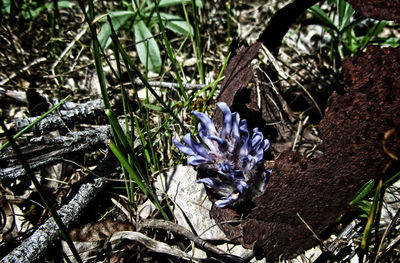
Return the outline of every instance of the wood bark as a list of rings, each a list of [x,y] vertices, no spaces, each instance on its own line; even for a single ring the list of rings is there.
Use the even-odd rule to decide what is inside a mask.
[[[68,127],[83,122],[92,121],[100,116],[104,116],[104,105],[102,100],[99,99],[80,104],[69,102],[63,104],[59,110],[54,113],[49,115],[37,124],[35,125],[35,129],[40,132],[43,132]],[[13,123],[13,131],[17,132],[21,130],[39,118],[40,117],[30,117],[28,118],[20,119],[16,119]]]
[[[106,159],[95,168],[91,173],[98,176],[89,182],[82,184],[75,196],[69,201],[69,203],[61,207],[58,212],[66,228],[68,228],[72,223],[77,221],[84,213],[91,203],[105,186],[105,181],[102,177],[109,176],[117,172],[118,162],[113,155],[109,155]],[[56,244],[60,237],[60,233],[56,224],[53,218],[49,218],[46,222],[39,227],[30,237],[26,239],[16,248],[12,251],[0,261],[1,263],[20,262],[32,262],[40,260],[45,254],[48,249]]]
[[[21,151],[33,172],[54,164],[59,163],[67,159],[72,159],[80,153],[84,153],[106,148],[108,144],[111,134],[109,126],[103,126],[93,127],[88,130],[67,133],[65,136],[51,137],[40,136],[32,138],[28,144],[24,146],[21,146]],[[25,175],[25,172],[17,157],[14,153],[11,148],[0,154],[0,182],[2,182],[6,179],[14,179]]]

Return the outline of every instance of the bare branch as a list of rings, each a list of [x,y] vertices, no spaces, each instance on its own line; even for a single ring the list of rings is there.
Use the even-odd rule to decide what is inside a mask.
[[[64,110],[60,110],[58,114],[52,114],[48,116],[41,121],[36,126],[39,131],[47,131],[65,127],[65,125],[70,125],[84,121],[91,120],[98,116],[104,115],[104,105],[101,99],[97,99],[89,102],[80,104],[68,102],[63,105]],[[40,117],[30,117],[23,119],[18,119],[14,121],[13,129],[16,131],[20,131]]]
[[[53,218],[50,218],[42,225],[28,238],[22,242],[20,246],[14,249],[14,250],[1,260],[1,262],[30,262],[35,261],[43,257],[47,249],[57,241],[60,236],[58,228]],[[62,207],[58,212],[64,224],[67,228],[72,222],[77,220],[84,212],[88,208],[89,204],[96,196],[98,192],[102,189],[105,184],[103,178],[98,178],[92,183],[83,184],[80,188],[78,192],[70,202]]]
[[[32,171],[36,171],[42,168],[58,163],[79,153],[90,152],[99,149],[107,147],[111,135],[109,126],[103,126],[93,127],[88,130],[76,132],[69,132],[66,136],[52,137],[45,137],[43,136],[32,138],[29,144],[21,147],[21,150],[25,157]],[[0,170],[0,182],[7,178],[17,178],[26,174],[13,151],[11,149],[0,154],[0,161],[1,165]]]
[[[110,154],[90,173],[99,177],[81,186],[76,194],[69,203],[60,208],[58,212],[66,228],[68,228],[72,223],[77,221],[82,216],[89,206],[92,201],[97,197],[97,195],[106,185],[105,180],[101,177],[111,177],[117,173],[117,168],[119,164],[114,155]],[[30,237],[26,239],[16,248],[0,261],[0,263],[17,262],[32,262],[38,260],[45,255],[47,249],[53,245],[60,237],[58,228],[53,218],[50,218],[35,231]]]

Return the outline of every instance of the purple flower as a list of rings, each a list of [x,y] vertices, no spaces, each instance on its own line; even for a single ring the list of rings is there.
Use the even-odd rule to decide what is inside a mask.
[[[223,114],[223,120],[221,129],[217,129],[211,119],[203,113],[192,110],[192,114],[199,119],[198,129],[198,133],[202,143],[193,140],[189,133],[184,136],[183,143],[173,139],[174,143],[179,150],[189,156],[187,161],[189,165],[195,166],[203,169],[210,174],[217,174],[217,177],[209,177],[200,179],[196,182],[202,183],[208,188],[213,190],[221,196],[221,199],[215,202],[216,207],[225,207],[245,198],[243,197],[251,197],[263,193],[269,178],[271,171],[264,169],[263,158],[264,152],[269,148],[270,143],[256,127],[251,138],[247,126],[246,120],[241,120],[237,112],[232,113],[227,104],[220,101],[217,105]]]

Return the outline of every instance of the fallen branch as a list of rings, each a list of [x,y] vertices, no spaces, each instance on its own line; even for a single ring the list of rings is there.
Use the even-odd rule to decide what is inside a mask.
[[[58,114],[52,114],[48,116],[35,126],[39,131],[48,131],[53,130],[78,123],[84,121],[92,120],[99,116],[104,115],[104,105],[102,100],[99,99],[80,104],[68,102],[63,106],[64,110],[58,111]],[[40,117],[30,117],[28,118],[15,120],[13,124],[13,130],[17,132],[21,130]]]
[[[59,230],[53,218],[50,218],[34,232],[34,234],[22,242],[20,246],[16,248],[9,254],[3,258],[1,262],[31,262],[39,259],[45,254],[46,250],[58,240],[60,236]],[[87,183],[81,186],[78,192],[70,202],[62,207],[58,212],[64,224],[67,228],[71,223],[79,218],[88,207],[89,203],[95,198],[99,190],[103,189],[104,183],[104,179],[98,178],[92,183]]]
[[[7,90],[1,87],[0,88],[0,102],[5,103],[14,103],[19,104],[26,105],[27,103],[26,93],[21,91],[16,91],[7,89]]]
[[[148,237],[140,232],[130,231],[122,231],[113,234],[109,242],[114,242],[118,241],[122,239],[127,239],[141,243],[151,250],[155,252],[160,253],[171,255],[179,258],[183,258],[189,260],[197,259],[192,257],[188,254],[163,242],[158,241]]]
[[[177,83],[172,82],[156,81],[149,81],[148,84],[153,87],[172,88],[180,88],[179,84]],[[188,83],[183,83],[184,88],[188,90],[198,90],[206,87],[207,86],[206,84]],[[143,82],[138,78],[134,81],[136,85],[140,85],[145,86]],[[124,83],[124,85],[131,85],[131,83]]]
[[[106,126],[100,126],[83,131],[75,132],[71,132],[64,136],[54,137],[45,137],[43,136],[32,138],[29,144],[20,147],[22,152],[32,171],[36,171],[54,164],[59,163],[72,156],[75,156],[79,153],[84,153],[107,147],[111,135],[109,126],[105,125]],[[0,182],[7,178],[13,179],[25,175],[25,172],[17,157],[11,149],[0,154],[0,161],[1,165],[0,170]]]
[[[64,224],[67,228],[74,222],[76,222],[89,206],[90,203],[95,199],[97,195],[105,186],[105,181],[102,177],[105,176],[109,177],[111,174],[116,173],[119,164],[112,155],[104,159],[91,173],[101,177],[95,179],[88,183],[83,184],[69,203],[60,208],[58,212]],[[46,251],[61,237],[57,226],[53,218],[49,218],[46,222],[39,227],[30,237],[26,239],[16,248],[0,261],[1,263],[16,262],[32,262],[38,260],[44,256]]]
[[[149,220],[144,220],[139,223],[140,228],[156,228],[174,232],[194,242],[196,246],[210,254],[214,257],[224,262],[234,262],[241,263],[246,262],[246,260],[236,256],[229,254],[206,241],[202,239],[182,226],[169,221],[153,219],[147,219]]]

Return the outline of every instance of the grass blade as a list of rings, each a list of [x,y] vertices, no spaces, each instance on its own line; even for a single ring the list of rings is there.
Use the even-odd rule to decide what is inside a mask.
[[[158,210],[160,211],[163,216],[165,220],[169,220],[168,216],[162,208],[158,200],[152,190],[148,188],[148,186],[144,183],[142,181],[139,177],[137,172],[131,167],[128,161],[125,157],[123,153],[119,150],[113,142],[110,142],[110,146],[109,146],[112,151],[121,163],[121,164],[126,170],[132,178],[138,185],[139,187],[145,195],[149,197]]]
[[[181,79],[179,75],[178,64],[176,57],[173,51],[167,37],[165,28],[163,24],[164,23],[159,23],[160,29],[162,33],[164,44],[167,50],[168,56],[171,61],[171,63],[175,76],[180,87],[180,95],[184,97],[185,101],[187,101],[188,97],[185,90]],[[156,2],[155,7],[157,16],[160,22],[162,20],[160,13],[158,4],[158,0],[154,1]]]
[[[28,164],[25,160],[20,150],[12,136],[9,132],[7,128],[2,119],[0,119],[0,124],[15,153],[18,159],[21,163],[26,173],[29,177],[33,184],[39,196],[43,202],[53,218],[59,229],[62,237],[67,243],[74,257],[78,263],[81,263],[82,261],[79,254],[74,245],[62,220],[51,203],[49,198],[45,194],[39,182],[31,170]]]
[[[384,190],[383,181],[381,177],[377,185],[374,198],[370,211],[364,231],[363,236],[360,247],[362,253],[365,255],[368,253],[370,241],[371,239],[371,234],[373,226],[377,218],[377,213],[382,193],[383,195],[383,188]]]

